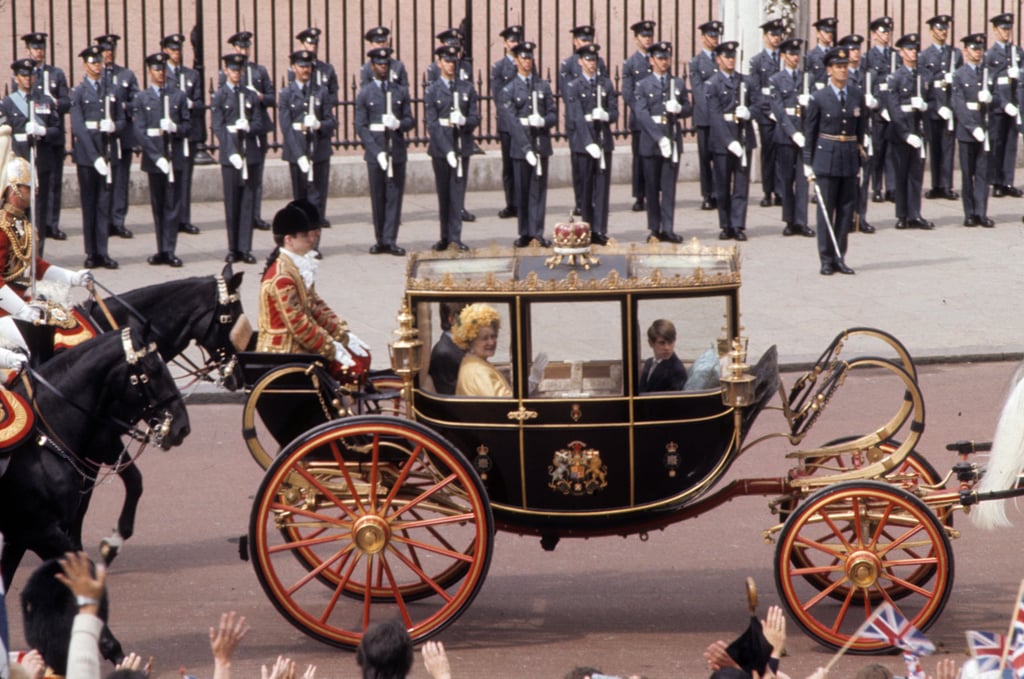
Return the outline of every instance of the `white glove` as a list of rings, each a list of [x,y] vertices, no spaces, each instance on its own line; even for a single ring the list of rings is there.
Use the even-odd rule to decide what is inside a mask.
[[[544,117],[539,114],[532,114],[527,117],[528,123],[531,127],[536,127],[540,128],[545,126],[545,121]]]
[[[27,305],[23,298],[14,290],[9,286],[5,285],[0,288],[0,308],[12,316],[19,318],[25,318],[23,314],[30,313],[25,311]]]
[[[882,109],[881,114],[882,119],[886,121],[887,122],[891,122],[891,117],[888,110],[886,109]]]
[[[986,90],[980,90],[977,98],[978,102],[987,104],[992,102],[992,96],[990,91]]]
[[[749,108],[741,105],[736,107],[735,112],[735,118],[743,120],[750,120],[751,114]]]
[[[607,122],[610,120],[608,112],[602,108],[595,108],[592,112],[591,117],[593,121],[600,121]]]
[[[593,158],[596,159],[600,158],[601,154],[601,150],[599,146],[595,143],[589,143],[585,148],[586,152]]]
[[[531,150],[525,154],[525,159],[529,165],[534,167],[537,165],[538,159],[537,155]]]
[[[923,98],[915,96],[911,98],[911,107],[918,111],[924,111],[927,109],[927,105]]]
[[[24,304],[25,305],[14,314],[19,319],[33,323],[39,322],[43,320],[45,316],[44,310],[36,305]]]
[[[306,129],[315,131],[321,129],[321,123],[315,115],[306,115],[303,119],[303,124]]]
[[[450,125],[455,126],[463,126],[466,122],[466,117],[459,110],[455,110],[450,113],[449,120]]]
[[[71,286],[83,287],[95,279],[94,278],[92,271],[88,269],[82,269],[71,273]]]
[[[985,140],[985,131],[979,127],[975,127],[972,132],[972,136],[979,142],[983,143]]]
[[[536,390],[543,378],[545,369],[549,361],[546,353],[542,352],[535,357],[528,379],[530,393]]]
[[[446,156],[447,162],[452,169],[456,168],[458,164],[458,160],[454,150],[448,152]]]
[[[1011,103],[1007,103],[1004,107],[1004,111],[1008,116],[1012,117],[1016,117],[1019,112],[1019,108],[1015,105]]]
[[[340,342],[334,341],[333,343],[335,350],[335,361],[336,361],[346,368],[350,368],[355,366],[355,363],[347,349]]]
[[[400,126],[400,121],[394,115],[390,113],[386,113],[381,117],[381,122],[384,126],[390,130],[397,130]]]
[[[1020,71],[1019,67],[1012,67],[1012,66],[1007,69],[1007,74],[1009,78],[1014,80],[1018,80],[1020,75]]]
[[[744,149],[739,141],[731,141],[727,148],[733,154],[738,157],[742,157],[744,153]]]
[[[178,128],[176,123],[172,120],[168,118],[161,118],[159,126],[161,131],[172,134],[176,132]]]
[[[231,165],[237,170],[242,170],[243,162],[240,154],[236,153],[231,155],[228,159]]]
[[[250,130],[249,121],[244,117],[236,120],[234,127],[237,132],[245,132]]]
[[[27,365],[27,356],[21,352],[12,350],[5,347],[0,347],[0,368],[19,371]]]
[[[872,94],[868,93],[869,94],[865,94],[865,103],[867,107],[873,110],[878,108],[879,102]]]
[[[388,155],[382,151],[377,154],[376,160],[381,170],[386,171],[388,166]],[[301,162],[300,167],[301,169]]]
[[[99,123],[99,128],[100,132],[105,133],[112,133],[116,131],[116,126],[113,120],[104,118]]]
[[[796,145],[800,148],[804,148],[806,141],[805,136],[800,131],[796,131],[792,134],[791,138]]]
[[[192,110],[194,105],[193,101],[190,99],[188,99],[187,102],[187,108],[190,110]]]
[[[906,139],[906,143],[916,149],[920,149],[922,145],[922,138],[915,134],[909,134]]]
[[[369,346],[351,332],[349,332],[347,348],[350,353],[361,357],[365,357],[369,356]]]
[[[950,120],[952,116],[952,110],[945,106],[941,106],[937,111],[938,115],[944,120]]]
[[[672,147],[671,140],[667,137],[661,137],[658,142],[659,147],[661,154],[664,158],[669,158],[671,155]]]
[[[170,172],[170,164],[166,158],[160,157],[156,162],[157,167],[163,174],[168,175]]]
[[[807,108],[811,100],[811,96],[808,94],[802,94],[798,95],[798,104],[803,108]]]
[[[106,162],[103,157],[98,157],[94,162],[94,167],[98,173],[104,177],[108,175],[109,170]]]
[[[27,122],[25,128],[26,134],[37,137],[44,137],[46,134],[46,127],[40,124],[32,122]]]
[[[944,79],[947,84],[952,84],[953,82],[953,74],[948,71],[944,74]]]
[[[250,84],[245,87],[250,91],[251,91],[257,95],[258,97],[262,96],[262,94],[254,85]],[[190,103],[191,105],[191,101],[190,99]]]
[[[78,271],[74,271],[55,265],[50,265],[42,276],[42,280],[55,282],[67,286],[83,286],[93,278],[91,270],[83,269]]]
[[[812,166],[805,164],[803,168],[804,175],[807,180],[812,181],[815,177]]]
[[[680,103],[671,99],[665,103],[665,111],[672,114],[678,114],[682,111],[682,107]]]
[[[298,157],[297,164],[301,172],[304,174],[308,173],[310,169],[310,162],[307,156]],[[384,155],[383,152],[379,155]]]

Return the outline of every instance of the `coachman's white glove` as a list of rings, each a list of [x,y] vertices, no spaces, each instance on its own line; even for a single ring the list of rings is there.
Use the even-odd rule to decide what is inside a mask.
[[[231,165],[237,170],[242,170],[243,162],[240,154],[236,153],[231,155],[230,155],[228,159]]]
[[[977,127],[972,130],[972,135],[979,143],[983,143],[985,140],[985,131],[981,127]]]
[[[531,150],[526,152],[525,156],[525,160],[527,161],[530,166],[534,167],[537,165],[538,159],[537,155]]]
[[[107,176],[109,172],[108,166],[104,158],[99,157],[94,161],[93,165],[96,171],[102,176]]]
[[[376,160],[379,166],[382,171],[386,171],[388,166],[388,158],[387,154],[383,150],[377,154]]]
[[[308,173],[310,168],[310,162],[307,156],[298,157],[297,164],[301,172],[304,174]]]
[[[28,357],[23,353],[9,349],[5,347],[0,347],[0,368],[20,371],[27,365]]]
[[[805,137],[801,131],[795,131],[791,137],[792,141],[800,148],[804,148],[806,141]]]
[[[170,164],[166,158],[160,157],[156,162],[157,167],[163,174],[167,175],[170,171]]]
[[[744,149],[739,141],[731,141],[727,148],[731,153],[737,157],[742,157],[744,153]]]
[[[1012,117],[1016,117],[1019,112],[1019,108],[1015,105],[1011,103],[1007,103],[1004,107],[1004,111],[1006,115]]]
[[[448,164],[452,169],[457,168],[458,164],[458,159],[454,150],[450,151],[446,154],[446,160]]]
[[[459,110],[451,111],[449,118],[449,122],[451,126],[461,126],[466,124],[466,117]]]
[[[923,141],[921,137],[915,134],[909,134],[906,140],[907,144],[911,146],[916,149],[921,149]]]
[[[659,148],[661,155],[665,158],[671,157],[671,153],[672,149],[671,140],[667,137],[661,137],[658,142]]]
[[[349,332],[348,337],[347,348],[350,353],[361,357],[365,357],[369,356],[369,346],[355,335],[354,333]]]
[[[93,279],[92,272],[88,269],[73,271],[59,266],[51,265],[43,275],[42,280],[47,281],[51,281],[65,285],[83,287]]]
[[[586,152],[594,159],[599,159],[601,155],[601,150],[599,146],[595,143],[589,143],[585,148]]]
[[[340,342],[334,341],[333,343],[335,350],[335,360],[345,368],[350,368],[355,366],[355,363],[347,349]]]

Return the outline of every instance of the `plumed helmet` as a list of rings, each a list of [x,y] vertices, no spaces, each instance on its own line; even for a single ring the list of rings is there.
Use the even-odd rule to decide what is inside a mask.
[[[20,185],[27,185],[31,184],[31,169],[28,161],[20,157],[14,156],[9,159],[6,165],[3,178],[3,189],[5,190],[10,187]]]

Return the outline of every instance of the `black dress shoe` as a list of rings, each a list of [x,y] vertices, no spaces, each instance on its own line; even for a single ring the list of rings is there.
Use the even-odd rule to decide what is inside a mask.
[[[735,233],[730,229],[723,229],[720,231],[719,238],[721,240],[728,240],[733,238]]]
[[[863,233],[871,234],[876,232],[876,228],[871,224],[866,222],[862,222],[859,227],[859,231]]]
[[[926,220],[922,218],[915,219],[909,220],[908,224],[913,227],[918,228],[924,230],[931,230],[935,228],[935,226],[933,222]]]
[[[244,253],[239,253],[239,257],[240,261],[249,264],[255,264],[257,261],[256,257],[250,252],[246,252]]]
[[[800,232],[797,225],[793,223],[787,223],[783,230],[783,236],[794,236],[799,234]]]
[[[118,268],[119,266],[118,262],[108,256],[105,255],[98,258],[98,265],[104,268],[113,270]]]
[[[873,194],[871,199],[873,203],[880,203],[884,202],[883,194],[877,191],[873,193]]]
[[[932,188],[924,193],[924,198],[929,200],[936,199],[944,197],[943,190],[938,188]]]
[[[258,230],[267,231],[271,230],[271,224],[261,219],[259,219],[254,222],[254,228]]]
[[[184,223],[179,225],[178,230],[179,232],[193,235],[197,235],[200,233],[200,229],[192,224],[188,223]]]
[[[241,260],[237,253],[233,252],[230,252],[225,256],[224,261],[227,263],[235,263]]]
[[[517,212],[516,208],[510,207],[505,207],[498,212],[498,217],[502,219],[511,218],[517,217]]]
[[[171,254],[166,254],[165,257],[166,263],[172,267],[177,268],[183,267],[183,261],[175,255]]]
[[[854,270],[846,265],[843,261],[839,261],[839,262],[835,264],[835,269],[840,273],[848,275],[856,274]]]
[[[673,232],[663,232],[659,234],[659,240],[664,242],[679,243],[683,242],[683,237]]]
[[[766,194],[760,201],[760,207],[768,207],[772,206],[772,199],[770,194]]]
[[[591,243],[598,245],[607,245],[608,241],[607,237],[601,234],[591,232]]]
[[[476,216],[472,213],[464,209],[461,212],[461,217],[462,221],[467,222],[476,222]]]
[[[573,212],[572,210],[572,215],[576,217],[582,216],[582,210],[578,207],[574,207]]]
[[[835,270],[834,265],[827,263],[822,265],[820,270],[820,274],[824,276],[830,276],[834,274]]]
[[[109,231],[110,235],[115,236],[126,239],[130,239],[133,238],[133,233],[128,229],[124,227],[119,227],[111,226]]]
[[[773,205],[776,206],[782,206],[783,204],[782,198],[779,194],[774,194],[773,199]]]
[[[734,229],[733,232],[734,236],[733,236],[736,241],[747,241],[747,237],[745,233],[745,230],[741,229]]]
[[[979,222],[977,217],[973,216],[967,216],[963,222],[963,226],[968,227],[974,227],[978,226]]]
[[[703,210],[711,210],[715,209],[712,199],[708,197],[704,198],[700,209]]]
[[[90,255],[85,258],[84,262],[83,267],[89,269],[97,268],[102,266],[101,259],[98,257]]]
[[[717,209],[718,205],[717,197],[715,196],[711,196],[710,200],[712,208],[713,209]]]
[[[956,191],[948,188],[942,190],[942,197],[948,200],[960,200],[960,194]]]
[[[517,248],[523,248],[529,246],[530,242],[530,238],[524,236],[518,238],[513,242],[513,246]]]
[[[406,256],[406,250],[400,246],[394,245],[389,245],[389,251],[391,255],[398,256]]]
[[[1004,186],[1003,189],[1006,195],[1014,197],[1019,197],[1024,196],[1024,191],[1014,186]]]
[[[47,227],[46,232],[46,237],[55,240],[59,241],[63,241],[67,239],[66,233],[62,231],[59,227]]]
[[[146,258],[149,265],[162,265],[167,263],[164,253],[157,253]]]
[[[640,199],[635,201],[631,209],[634,212],[640,212],[645,211],[645,203],[643,199]]]
[[[389,251],[387,247],[378,243],[376,243],[369,248],[369,254],[375,255],[378,254],[385,254]]]
[[[896,221],[895,228],[901,230],[909,228],[907,220],[901,219]]]
[[[985,228],[992,228],[995,226],[995,222],[991,219],[987,217],[983,217],[977,216],[976,219],[979,225]]]
[[[885,194],[885,199],[888,203],[889,202],[895,203],[895,195],[894,191],[886,191]]]
[[[805,225],[796,225],[799,230],[800,234],[806,237],[814,237],[816,234],[815,230]]]
[[[540,246],[540,247],[547,248],[553,247],[551,241],[541,236],[536,239]]]
[[[993,186],[992,193],[992,197],[997,198],[1004,197],[1006,194],[1004,188],[1001,186]]]
[[[442,239],[433,244],[432,249],[439,252],[448,249],[448,242]]]
[[[452,241],[458,251],[467,251],[471,248],[465,244],[461,241]]]

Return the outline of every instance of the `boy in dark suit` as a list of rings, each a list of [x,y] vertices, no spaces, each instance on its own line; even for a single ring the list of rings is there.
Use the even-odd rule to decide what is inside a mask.
[[[648,342],[655,356],[645,360],[640,372],[639,393],[662,391],[678,391],[683,389],[687,379],[687,373],[680,359],[675,355],[676,329],[672,322],[664,319],[659,319],[654,321],[647,331]]]

